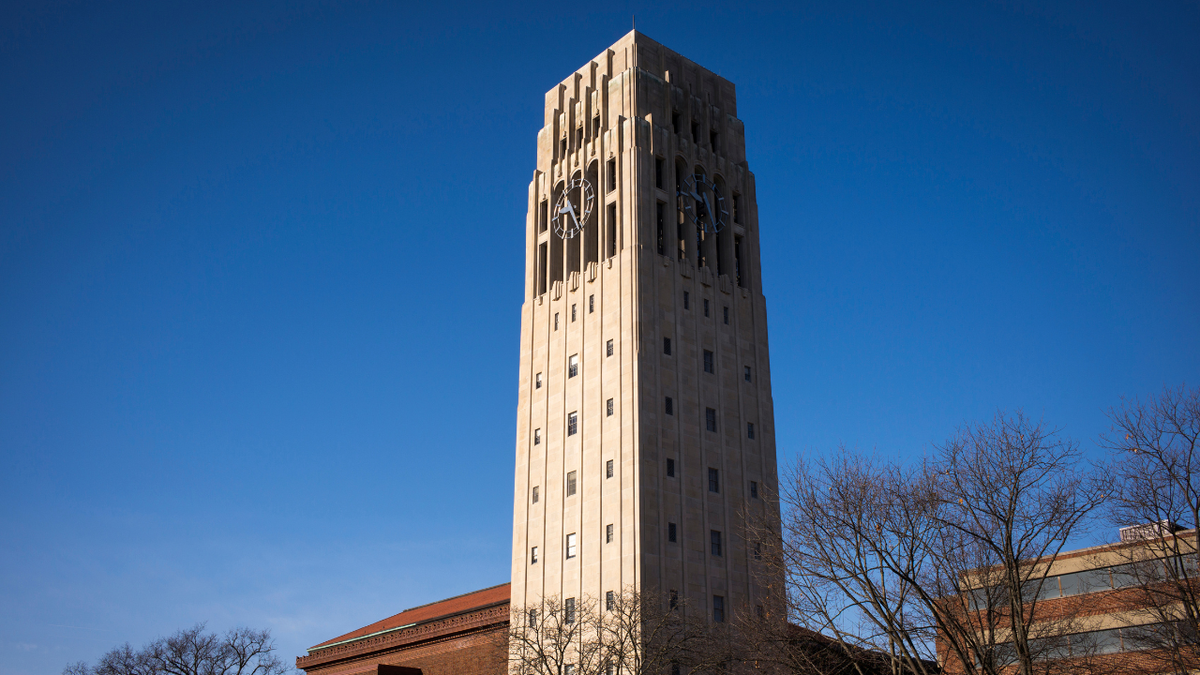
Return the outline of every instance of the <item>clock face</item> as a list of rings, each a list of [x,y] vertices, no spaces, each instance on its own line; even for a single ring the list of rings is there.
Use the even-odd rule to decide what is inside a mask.
[[[680,208],[696,226],[707,232],[716,233],[725,227],[728,216],[724,198],[714,183],[707,181],[702,173],[688,176],[678,188],[677,193]]]
[[[562,193],[553,207],[552,224],[555,233],[563,239],[570,239],[577,235],[588,220],[593,210],[595,201],[595,193],[590,183],[581,177],[574,179],[566,185]]]

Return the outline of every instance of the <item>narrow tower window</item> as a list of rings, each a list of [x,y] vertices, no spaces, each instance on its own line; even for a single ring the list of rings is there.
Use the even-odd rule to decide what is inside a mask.
[[[665,397],[665,401],[664,410],[666,415],[673,415],[673,399],[670,397]]]
[[[577,491],[577,475],[576,471],[571,471],[567,473],[566,480],[566,495],[571,496],[575,495]]]
[[[746,382],[752,382],[752,370],[750,366],[744,366],[744,378]]]
[[[729,325],[729,306],[724,306],[723,309],[723,318],[724,324]]]
[[[611,339],[606,342],[606,356],[610,357],[613,356],[614,350],[614,343]]]
[[[655,187],[661,189],[664,187],[663,180],[664,159],[660,157],[655,157]]]
[[[706,318],[710,317],[710,301],[707,299],[703,299],[703,313]]]
[[[573,378],[578,375],[579,363],[578,354],[569,356],[568,369],[568,378]]]
[[[615,594],[612,590],[606,592],[606,596],[605,603],[607,611],[612,611],[615,607]],[[612,664],[608,664],[606,667],[606,673],[612,674]],[[611,528],[610,524],[609,528]]]
[[[568,428],[567,435],[570,436],[576,434],[578,429],[578,424],[577,415],[576,411],[568,414]]]
[[[683,291],[683,306],[685,310],[690,309],[690,293],[687,291]]]
[[[612,257],[616,255],[617,247],[617,208],[615,203],[608,205],[607,210],[608,215],[607,219],[608,235],[607,240],[608,250],[607,257]]]
[[[750,481],[750,494],[751,498],[758,499],[758,483],[755,481]]]
[[[606,463],[606,477],[611,479],[614,475],[614,460],[609,459]]]
[[[720,493],[719,484],[719,469],[709,467],[708,472],[708,486],[709,492],[716,493]]]
[[[677,527],[675,523],[668,523],[668,542],[677,542]]]
[[[534,486],[531,491],[531,502],[535,504],[539,502],[539,497],[540,493],[539,486]]]
[[[675,460],[669,457],[666,461],[666,475],[669,477],[675,477]]]
[[[666,255],[665,232],[665,218],[664,216],[665,204],[660,201],[656,203],[656,233],[657,253],[660,255]]]
[[[609,159],[607,163],[607,187],[609,192],[615,189],[617,180],[617,165],[615,159]]]
[[[577,308],[576,304],[571,304],[571,322],[575,322],[577,318]]]
[[[713,619],[714,623],[723,623],[725,620],[724,601],[724,597],[719,595],[713,595]]]
[[[704,350],[703,355],[703,368],[705,373],[714,373],[714,355],[712,351],[708,350]]]
[[[542,373],[538,372],[535,376],[535,389],[540,389],[542,386]]]
[[[531,564],[536,564],[538,561],[538,548],[539,547],[535,546],[531,548]]]
[[[606,416],[612,416],[614,413],[614,398],[608,398],[606,404]]]
[[[717,432],[716,412],[715,409],[710,408],[706,408],[706,429],[711,432]]]
[[[576,557],[577,550],[576,543],[576,533],[571,533],[566,536],[566,558],[568,559]]]
[[[747,438],[753,440],[755,437],[754,423],[748,421],[747,426]]]
[[[594,310],[594,294],[589,296],[588,305],[588,312],[593,314]],[[728,323],[727,317],[728,315],[728,308],[726,308],[726,323]]]
[[[565,615],[565,619],[566,623],[573,623],[575,618],[575,598],[567,598],[564,603]]]
[[[721,531],[711,530],[710,533],[710,538],[711,554],[714,556],[722,556],[722,546]]]
[[[613,524],[608,524],[606,527],[606,543],[612,543],[614,536],[614,528]]]
[[[663,349],[665,355],[671,355],[671,338],[664,338],[664,345]]]
[[[541,442],[541,432],[540,428],[534,430],[534,434],[533,439],[534,445],[539,445]]]

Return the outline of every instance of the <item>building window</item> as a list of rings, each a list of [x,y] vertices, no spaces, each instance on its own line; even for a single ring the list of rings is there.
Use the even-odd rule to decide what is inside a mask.
[[[671,355],[671,338],[664,338],[663,346],[664,354],[667,355]]]
[[[615,189],[617,180],[617,165],[615,159],[609,159],[607,163],[608,183],[607,187],[609,192]]]
[[[611,339],[606,342],[606,356],[611,357],[614,353],[614,343]]]
[[[533,439],[534,445],[539,445],[541,442],[541,437],[540,428],[534,430],[534,435]]]
[[[755,481],[750,481],[750,494],[751,498],[757,499],[759,495],[758,494],[758,483]]]
[[[610,459],[606,463],[606,478],[612,478],[614,475],[614,461]]]
[[[566,480],[566,495],[571,496],[575,495],[577,491],[577,475],[576,471],[571,471],[567,473]]]
[[[577,433],[578,427],[577,412],[573,412],[568,414],[568,424],[567,435],[571,436]]]
[[[753,556],[755,560],[762,560],[761,547],[761,542],[755,542]]]
[[[683,306],[685,310],[690,309],[690,295],[688,291],[683,291]]]
[[[703,313],[706,318],[710,317],[710,301],[707,299],[703,299]]]
[[[722,623],[725,621],[724,602],[724,597],[719,595],[713,595],[713,619],[714,623]]]
[[[708,486],[709,492],[715,493],[719,493],[719,470],[714,468],[708,468]]]
[[[699,123],[693,120],[691,123],[691,132],[692,142],[698,144],[699,134],[699,130],[700,128]]]
[[[596,115],[593,119],[593,137],[599,137],[601,130],[601,119],[599,115]]]
[[[568,363],[568,378],[572,378],[578,375],[578,355],[570,355]]]
[[[575,675],[575,664],[564,664],[563,675]]]
[[[575,322],[577,318],[577,305],[572,303],[571,308],[571,322]]]
[[[538,215],[538,226],[539,232],[546,232],[548,225],[547,217],[548,213],[548,200],[541,200]]]
[[[531,548],[531,564],[536,564],[538,561],[538,548],[539,547],[535,546]]]
[[[542,373],[538,372],[535,376],[535,389],[540,389],[542,386]]]
[[[528,612],[528,623],[531,628],[536,628],[537,626],[538,613],[536,609],[529,609]]]
[[[673,110],[671,114],[671,120],[672,130],[675,134],[679,134],[681,129],[680,118],[680,114],[677,110]]]
[[[734,193],[732,197],[733,213],[733,222],[736,224],[741,224],[742,220],[741,195]]]
[[[540,491],[539,490],[539,486],[533,486],[531,493],[531,502],[535,504],[539,502]]]
[[[717,432],[716,412],[715,409],[710,408],[706,408],[706,412],[705,417],[707,430],[711,432]]]
[[[554,330],[558,330],[559,326],[559,313],[557,312],[555,313],[554,314],[554,321],[553,319]]]
[[[721,531],[711,530],[710,533],[710,544],[711,554],[714,556],[722,556],[722,550]]]
[[[668,542],[677,542],[677,528],[675,523],[668,523]]]
[[[608,398],[606,404],[606,416],[612,416],[614,413],[614,398]]]
[[[594,294],[589,296],[588,305],[588,312],[593,314],[594,310]],[[727,316],[728,312],[728,308],[726,308],[726,323],[728,323]]]
[[[669,608],[672,610],[676,609],[678,605],[678,593],[676,589],[671,589],[669,592]]]
[[[675,477],[675,460],[669,457],[666,461],[666,475],[669,477]]]
[[[614,534],[614,525],[609,523],[606,527],[606,532],[605,537],[606,543],[612,543]]]
[[[751,422],[747,422],[747,438],[753,440],[755,437],[754,424]]]
[[[718,142],[719,138],[719,134],[715,131],[710,131],[710,147],[714,154],[719,154]]]
[[[611,258],[616,255],[617,247],[617,208],[615,202],[607,206],[607,220],[608,234],[607,238],[608,252],[607,257]]]
[[[746,382],[752,382],[752,371],[750,366],[744,366],[744,378]]]
[[[723,309],[723,320],[724,324],[729,325],[729,306],[724,306]]]
[[[566,558],[569,559],[576,557],[577,552],[576,543],[576,533],[571,533],[566,535]]]
[[[709,373],[714,373],[714,355],[712,351],[708,350],[704,350],[703,355],[703,364],[704,372]]]
[[[665,255],[666,248],[665,233],[665,204],[659,200],[656,204],[655,218],[656,220],[656,250],[659,255]]]
[[[763,605],[759,604],[756,607],[756,613],[757,617],[761,619],[765,617],[765,613]]]
[[[567,623],[573,623],[575,619],[575,598],[566,598],[564,605],[565,621]]]
[[[564,136],[560,140],[560,156],[565,157],[567,153],[568,146],[568,142],[564,132]]]
[[[605,602],[605,606],[607,611],[612,611],[615,607],[615,596],[614,592],[610,590],[606,592]],[[611,672],[611,664],[606,667],[606,672]]]
[[[664,407],[666,415],[673,415],[673,399],[670,397],[665,397],[665,405]]]
[[[579,148],[583,148],[584,136],[584,129],[582,124],[577,128],[576,135],[576,142],[575,147]]]

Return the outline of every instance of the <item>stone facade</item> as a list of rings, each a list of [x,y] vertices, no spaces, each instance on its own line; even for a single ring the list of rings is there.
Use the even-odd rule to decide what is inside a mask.
[[[712,620],[764,603],[764,593],[755,580],[753,544],[744,537],[744,515],[779,517],[762,498],[776,489],[777,477],[765,300],[761,288],[755,183],[745,161],[743,125],[736,117],[735,85],[634,31],[546,93],[544,128],[538,134],[537,166],[528,190],[526,289],[522,318],[511,581],[513,605],[536,606],[544,596],[601,598],[627,588],[664,594],[673,591]],[[558,232],[574,213],[561,213],[565,192],[578,213],[579,233],[565,238]],[[586,180],[594,194],[589,210],[586,190],[571,187],[577,179]],[[708,185],[706,208],[700,206],[698,183]],[[717,233],[714,222],[724,200],[724,222]]]

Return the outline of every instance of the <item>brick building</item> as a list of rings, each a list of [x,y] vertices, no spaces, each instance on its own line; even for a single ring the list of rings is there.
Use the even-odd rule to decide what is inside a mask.
[[[1035,658],[1053,666],[1046,672],[1137,673],[1176,672],[1162,646],[1164,635],[1176,634],[1196,645],[1196,635],[1183,619],[1182,603],[1171,599],[1178,594],[1171,586],[1186,589],[1191,583],[1193,603],[1200,583],[1196,530],[1167,532],[1154,525],[1123,528],[1121,542],[1064,552],[1053,560],[1040,587],[1030,582],[1026,606],[1035,601],[1030,646]],[[964,673],[961,663],[940,645],[939,654],[946,673]],[[980,588],[968,602],[974,610],[987,605],[986,593]],[[1002,660],[1012,644],[1001,641],[997,652]],[[1004,604],[1003,597],[992,601]],[[1197,672],[1184,667],[1183,672]]]
[[[307,655],[297,659],[297,667],[312,675],[358,675],[370,673],[381,675],[504,675],[507,671],[507,631],[509,623],[509,583],[489,588],[407,610],[310,648]]]

